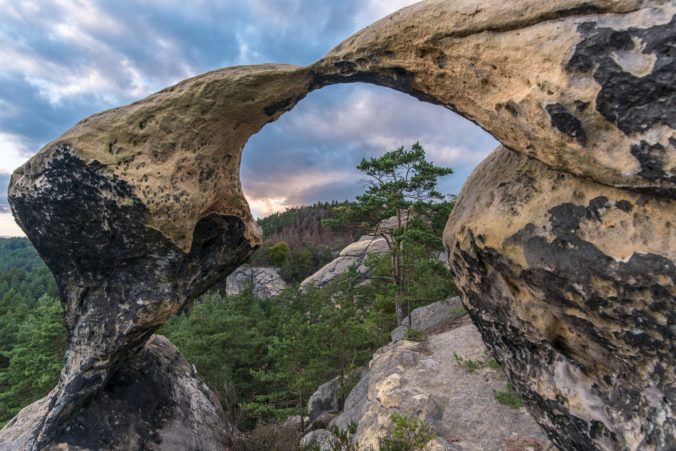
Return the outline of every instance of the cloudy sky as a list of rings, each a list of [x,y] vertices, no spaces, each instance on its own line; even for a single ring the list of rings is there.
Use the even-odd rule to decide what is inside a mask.
[[[0,236],[18,233],[7,211],[6,191],[10,173],[40,147],[91,113],[132,102],[188,77],[224,66],[273,62],[303,65],[312,63],[353,32],[416,0],[133,0],[0,0],[0,212]],[[469,171],[497,145],[489,134],[449,111],[384,88],[357,84],[329,87],[309,95],[295,109],[251,138],[245,149],[241,173],[245,191],[256,217],[291,206],[325,200],[352,198],[361,191],[360,176],[354,167],[361,159],[419,141],[435,163],[453,167],[455,174],[445,179],[440,187],[448,193],[457,193]]]

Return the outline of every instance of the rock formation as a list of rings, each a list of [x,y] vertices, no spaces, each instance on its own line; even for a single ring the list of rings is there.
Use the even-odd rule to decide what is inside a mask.
[[[139,354],[122,364],[93,401],[75,413],[68,423],[69,427],[50,437],[51,445],[42,449],[65,449],[120,450],[126,449],[216,451],[225,449],[227,426],[219,400],[213,392],[197,379],[194,369],[165,337],[154,335],[147,342]],[[10,451],[29,449],[35,423],[40,421],[49,409],[51,394],[21,411],[3,430],[0,449]]]
[[[231,296],[239,294],[244,291],[247,287],[251,287],[254,296],[260,299],[266,299],[280,294],[287,286],[286,282],[280,276],[279,269],[271,267],[259,267],[247,265],[242,265],[227,277],[225,287],[226,295]]]
[[[403,319],[402,324],[394,329],[390,334],[392,341],[396,341],[404,339],[406,335],[406,330],[410,328],[418,332],[429,334],[438,329],[446,327],[458,318],[466,314],[466,312],[459,297],[454,297],[444,301],[440,301],[421,307],[414,309],[411,313]]]
[[[135,103],[91,116],[45,147],[13,175],[9,197],[15,217],[55,275],[62,294],[70,337],[64,370],[46,405],[44,418],[34,421],[34,449],[50,445],[142,348],[157,327],[241,264],[261,241],[242,193],[238,176],[242,146],[253,133],[291,108],[310,91],[334,83],[362,81],[388,86],[451,109],[478,123],[505,145],[480,167],[465,187],[445,232],[445,239],[465,303],[482,334],[536,418],[559,447],[578,449],[663,449],[676,447],[671,409],[674,393],[673,353],[676,167],[676,105],[675,4],[666,0],[512,0],[427,0],[395,13],[351,37],[318,62],[306,68],[272,65],[223,69],[192,78]]]
[[[545,435],[525,408],[502,405],[495,399],[493,391],[505,391],[506,378],[501,371],[488,365],[488,355],[477,328],[471,324],[466,314],[452,323],[454,314],[442,315],[447,329],[437,329],[421,342],[403,340],[397,341],[378,350],[369,364],[369,368],[346,399],[344,411],[330,424],[344,430],[351,421],[359,425],[353,439],[359,449],[377,449],[379,439],[385,437],[392,427],[390,416],[394,411],[425,421],[430,427],[438,442],[451,444],[451,449],[470,451],[509,449],[526,449],[525,444],[531,444],[535,450],[544,450],[549,444]],[[457,360],[456,356],[477,362],[478,368],[471,371]]]
[[[385,238],[368,235],[364,235],[356,242],[345,247],[336,258],[302,281],[300,285],[301,289],[305,289],[310,286],[324,287],[337,277],[347,272],[351,266],[356,266],[358,271],[363,274],[367,273],[368,269],[365,264],[366,260],[369,255],[381,255],[388,252],[389,248]]]
[[[593,449],[592,443],[603,449],[669,449],[675,444],[671,408],[673,384],[673,335],[676,268],[673,263],[676,253],[675,202],[670,199],[613,188],[551,169],[540,162],[503,148],[489,156],[468,179],[444,232],[450,248],[452,266],[469,311],[495,355],[541,425],[547,430],[562,449]]]

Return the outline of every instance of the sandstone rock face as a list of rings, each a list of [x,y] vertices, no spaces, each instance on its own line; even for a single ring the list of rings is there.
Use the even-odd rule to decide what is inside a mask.
[[[360,449],[378,449],[378,442],[391,428],[390,415],[395,412],[418,418],[429,424],[438,439],[436,445],[430,444],[430,449],[439,449],[443,442],[452,444],[457,449],[470,451],[507,449],[511,443],[538,443],[541,450],[548,446],[548,440],[524,407],[516,409],[497,403],[492,390],[505,390],[506,379],[501,371],[484,364],[478,371],[470,372],[456,361],[455,354],[481,363],[487,360],[486,349],[476,328],[465,315],[466,322],[458,327],[432,336],[420,343],[403,340],[386,346],[377,351],[369,365],[369,370],[346,399],[344,411],[331,423],[344,429],[352,420],[359,425],[354,440]]]
[[[279,273],[279,269],[270,267],[255,267],[247,265],[243,265],[237,269],[226,278],[226,295],[231,296],[239,294],[245,290],[249,285],[252,289],[253,293],[258,299],[266,299],[280,294],[287,286],[286,282],[282,279]]]
[[[327,264],[319,270],[301,282],[301,289],[311,286],[324,287],[337,277],[345,273],[354,265],[360,273],[366,273],[368,269],[365,264],[366,260],[369,255],[381,255],[387,253],[389,249],[387,242],[385,238],[368,235],[360,237],[360,240],[347,246],[340,252],[339,256]]]
[[[15,217],[55,275],[62,294],[70,340],[60,384],[42,404],[45,417],[37,420],[32,448],[46,448],[95,395],[106,389],[117,369],[139,352],[157,327],[239,266],[262,240],[243,196],[238,175],[242,147],[251,135],[292,107],[310,91],[334,83],[362,81],[388,86],[451,109],[478,123],[511,150],[499,150],[468,182],[444,233],[463,298],[486,340],[538,420],[558,446],[576,449],[663,449],[676,447],[671,409],[673,394],[674,202],[676,195],[676,60],[673,55],[676,5],[668,0],[511,0],[428,0],[403,9],[354,35],[310,67],[271,65],[222,69],[192,78],[135,103],[91,116],[46,146],[12,176],[9,198]]]
[[[118,363],[141,348],[156,328],[240,265],[260,242],[260,231],[252,218],[242,194],[238,174],[241,149],[249,136],[305,95],[309,81],[305,70],[290,66],[261,66],[225,69],[190,79],[131,105],[98,114],[84,120],[46,147],[13,174],[9,198],[15,217],[53,273],[61,292],[70,337],[65,366],[34,445],[36,449],[47,445],[61,425],[106,384]]]
[[[676,7],[672,2],[657,0],[563,0],[552,2],[525,0],[498,2],[491,0],[428,0],[405,8],[367,27],[342,43],[312,67],[317,81],[323,84],[351,81],[361,81],[385,85],[457,111],[479,124],[507,147],[538,159],[553,168],[584,176],[608,185],[655,193],[675,195],[676,161],[674,146],[676,71],[672,48],[676,24],[673,18]]]
[[[155,335],[150,338],[139,354],[129,361],[123,363],[107,385],[92,402],[72,416],[63,428],[57,431],[52,438],[52,443],[41,449],[116,450],[223,450],[225,445],[224,435],[227,429],[222,409],[216,395],[207,388],[197,377],[192,367],[178,353],[177,349],[164,337]],[[24,409],[3,429],[0,438],[0,449],[10,451],[29,449],[34,439],[35,429],[47,411],[52,396],[48,396]]]
[[[670,410],[674,395],[673,346],[674,302],[676,298],[676,230],[674,223],[676,203],[671,199],[616,189],[551,169],[535,160],[503,148],[495,152],[473,172],[460,195],[445,232],[454,271],[470,314],[520,394],[527,400],[532,413],[562,449],[666,449],[674,448],[674,421]]]
[[[414,309],[411,314],[404,319],[401,326],[399,326],[391,332],[391,337],[392,341],[397,341],[405,338],[406,330],[409,327],[419,332],[426,333],[432,333],[437,329],[447,326],[460,317],[466,314],[466,312],[459,297],[454,297],[447,300],[438,302]]]

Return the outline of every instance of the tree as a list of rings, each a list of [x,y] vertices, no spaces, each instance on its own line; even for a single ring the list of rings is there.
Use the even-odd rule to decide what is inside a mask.
[[[407,269],[406,255],[407,247],[417,242],[425,246],[429,245],[434,215],[446,197],[437,190],[438,178],[452,174],[452,169],[435,165],[426,159],[424,148],[417,142],[408,151],[403,146],[378,158],[363,159],[357,168],[369,177],[366,192],[357,198],[357,202],[349,213],[355,218],[366,218],[371,224],[392,217],[397,218],[391,230],[379,230],[378,233],[386,240],[391,252],[391,266],[390,270],[391,282],[397,289],[395,293],[395,305],[398,324],[402,323],[404,316],[404,299]]]

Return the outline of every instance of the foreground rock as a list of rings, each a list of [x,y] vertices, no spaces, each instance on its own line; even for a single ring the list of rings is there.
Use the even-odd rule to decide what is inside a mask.
[[[12,175],[9,199],[16,219],[54,274],[62,296],[69,339],[65,365],[34,445],[35,449],[47,447],[64,424],[107,384],[118,365],[142,348],[155,329],[235,269],[261,244],[260,231],[248,210],[238,178],[239,153],[249,136],[305,95],[309,81],[298,67],[273,65],[225,69],[192,78],[126,107],[110,110],[84,120],[42,150]]]
[[[546,449],[549,441],[524,407],[514,408],[500,404],[494,397],[493,390],[505,391],[506,379],[500,370],[487,365],[488,357],[479,333],[465,315],[465,323],[456,328],[434,335],[421,342],[401,340],[377,350],[369,366],[369,370],[346,399],[344,411],[331,424],[345,430],[352,420],[359,425],[354,440],[360,449],[378,448],[378,443],[391,429],[390,414],[397,412],[423,420],[430,425],[440,444],[444,441],[461,450],[497,450],[522,445],[529,443],[537,444],[534,449]],[[456,360],[456,355],[464,359],[480,362],[481,368],[471,372]]]
[[[243,265],[227,277],[226,282],[226,295],[231,296],[242,293],[247,287],[251,287],[254,296],[260,299],[266,299],[278,295],[287,288],[286,282],[281,278],[279,269],[270,267],[256,267],[247,265]]]
[[[326,286],[337,277],[347,272],[352,266],[356,266],[360,273],[365,274],[368,270],[365,264],[366,260],[369,255],[381,255],[387,253],[389,249],[387,242],[385,238],[368,235],[360,237],[360,240],[347,246],[340,252],[339,256],[301,282],[300,289],[305,289],[310,286],[314,286],[320,288]]]
[[[490,155],[467,180],[444,232],[456,278],[472,318],[520,394],[526,399],[533,414],[562,449],[673,449],[676,443],[672,406],[675,378],[673,368],[673,332],[676,292],[676,230],[674,223],[676,203],[669,199],[615,189],[547,168],[544,164],[503,148]]]
[[[153,336],[137,356],[121,365],[106,387],[98,396],[72,416],[66,424],[54,433],[51,445],[42,449],[77,450],[221,450],[225,449],[227,426],[217,396],[199,381],[192,366],[179,355],[177,349],[163,336]],[[0,450],[12,451],[29,449],[35,437],[36,428],[48,409],[52,396],[48,396],[22,410],[2,431],[0,438]]]

